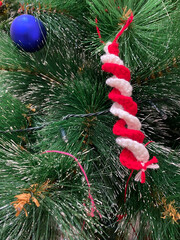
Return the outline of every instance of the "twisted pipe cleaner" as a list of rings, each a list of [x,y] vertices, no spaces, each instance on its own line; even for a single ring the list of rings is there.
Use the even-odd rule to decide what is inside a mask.
[[[141,183],[145,183],[145,172],[148,168],[155,169],[159,168],[159,164],[154,164],[158,162],[156,156],[149,160],[149,153],[143,143],[145,136],[140,130],[141,128],[141,124],[139,120],[136,116],[138,109],[136,104],[131,97],[132,93],[132,87],[130,83],[131,75],[129,69],[125,67],[123,61],[119,57],[119,45],[117,41],[119,37],[128,27],[133,20],[133,13],[127,21],[125,25],[117,35],[113,42],[109,42],[105,45],[104,49],[105,53],[101,58],[102,64],[103,62],[102,69],[104,71],[114,75],[106,80],[106,84],[114,88],[112,90],[109,94],[108,97],[114,102],[110,110],[112,114],[120,118],[115,124],[113,128],[113,133],[118,136],[116,140],[117,144],[124,148],[121,153],[119,158],[122,165],[130,169],[135,170],[140,170],[135,177],[135,181],[141,181]]]

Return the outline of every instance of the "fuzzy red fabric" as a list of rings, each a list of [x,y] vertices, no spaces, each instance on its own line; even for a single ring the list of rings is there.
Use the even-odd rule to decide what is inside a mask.
[[[120,65],[112,63],[106,63],[102,65],[102,70],[106,72],[112,73],[114,75],[118,78],[124,79],[128,81],[130,81],[131,77],[131,74],[128,68],[122,65]]]
[[[118,56],[119,54],[119,44],[115,42],[116,43],[113,43],[108,46],[108,50],[110,54],[113,54]]]
[[[138,110],[137,105],[133,100],[131,97],[129,97],[121,95],[120,91],[118,89],[114,88],[113,89],[109,94],[108,97],[113,101],[118,103],[123,106],[124,110],[135,116],[136,115]]]
[[[116,136],[117,135],[129,138],[140,143],[143,143],[145,136],[141,131],[131,129],[127,129],[126,126],[126,122],[122,119],[121,119],[116,122],[116,123],[113,127],[113,132]]]
[[[126,167],[130,169],[136,170],[140,170],[142,169],[142,165],[141,162],[136,159],[132,152],[125,148],[124,148],[121,153],[119,157],[121,164]]]

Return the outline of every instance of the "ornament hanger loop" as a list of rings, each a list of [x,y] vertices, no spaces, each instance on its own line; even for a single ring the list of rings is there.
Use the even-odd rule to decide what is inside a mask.
[[[114,40],[113,39],[113,43],[116,43],[118,39],[129,26],[132,22],[134,17],[133,13],[131,13],[131,15],[126,22],[126,24],[124,26],[116,36]],[[96,30],[101,43],[105,45],[105,43],[102,39],[99,27],[97,26],[98,22],[97,17],[95,18],[96,26]]]

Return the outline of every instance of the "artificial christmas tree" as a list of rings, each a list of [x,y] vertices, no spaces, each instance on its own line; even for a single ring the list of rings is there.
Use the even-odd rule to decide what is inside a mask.
[[[0,180],[0,239],[4,240],[39,239],[46,240],[69,239],[153,239],[179,239],[179,207],[179,132],[180,126],[179,115],[180,111],[179,44],[180,31],[178,27],[179,15],[179,1],[165,0],[128,1],[100,0],[71,0],[59,1],[55,0],[25,1],[3,1],[2,7],[1,30],[0,69]],[[134,182],[136,173],[125,168],[118,159],[122,148],[115,143],[116,137],[111,130],[118,119],[109,112],[112,102],[108,98],[109,88],[106,84],[106,79],[112,75],[102,71],[100,58],[103,53],[104,43],[113,42],[117,34],[126,24],[131,15],[134,19],[118,40],[120,53],[111,52],[113,59],[119,56],[131,73],[131,82],[133,89],[133,100],[137,102],[138,110],[137,116],[142,126],[141,130],[145,137],[145,144],[151,158],[155,155],[158,161],[159,169],[146,171],[146,181]],[[44,48],[32,53],[26,52],[15,45],[10,38],[10,27],[14,19],[21,14],[30,14],[42,21],[47,31]],[[122,61],[118,58],[118,64],[122,70]],[[122,134],[118,131],[118,137]]]

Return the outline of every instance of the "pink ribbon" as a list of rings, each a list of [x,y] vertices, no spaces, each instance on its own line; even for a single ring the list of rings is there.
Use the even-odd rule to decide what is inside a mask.
[[[48,150],[42,153],[42,154],[46,153],[50,153],[55,152],[60,154],[69,156],[73,158],[77,163],[85,177],[87,184],[89,189],[88,190],[89,195],[88,196],[91,201],[91,206],[92,204],[91,211],[90,213],[86,213],[89,215],[88,216],[94,217],[94,213],[95,211],[99,214],[100,218],[102,218],[101,214],[99,212],[96,208],[94,200],[90,192],[90,184],[87,176],[85,171],[80,163],[76,157],[69,153],[55,150]],[[83,205],[85,205],[84,203]]]

